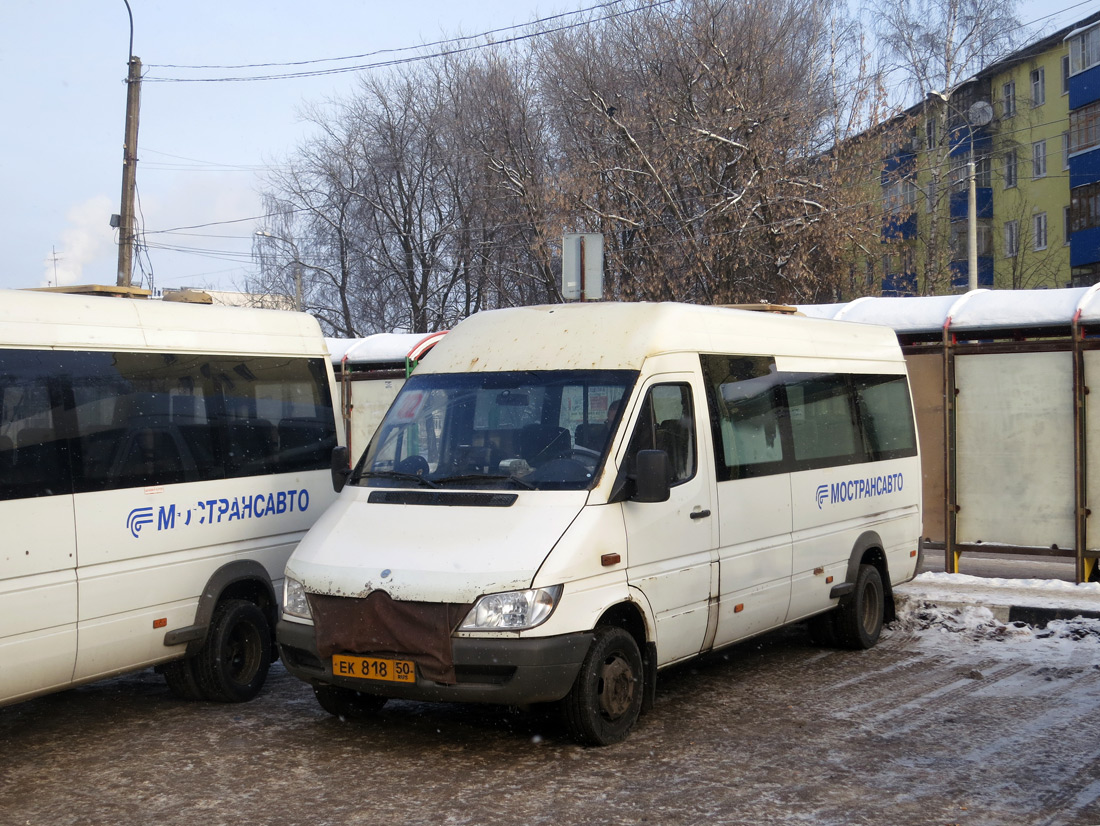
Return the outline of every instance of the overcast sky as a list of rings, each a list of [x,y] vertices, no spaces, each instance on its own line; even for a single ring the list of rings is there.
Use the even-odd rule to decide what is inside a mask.
[[[412,46],[458,34],[472,35],[600,3],[607,0],[334,0],[217,0],[131,0],[134,17],[134,54],[143,61],[138,174],[139,222],[150,248],[140,261],[158,289],[181,287],[240,289],[251,267],[251,238],[259,225],[258,170],[287,158],[309,133],[298,117],[303,103],[347,95],[354,86],[356,73],[256,82],[156,82],[154,78],[263,74],[270,70],[201,72],[167,68],[171,65],[228,65],[316,60]],[[54,0],[5,4],[0,22],[0,216],[5,242],[0,288],[116,282],[116,232],[109,227],[110,214],[119,212],[129,33],[129,21],[124,0]],[[1025,22],[1059,12],[1047,25],[1065,25],[1100,8],[1100,0],[1029,0],[1019,7]],[[135,284],[143,273],[135,266]]]

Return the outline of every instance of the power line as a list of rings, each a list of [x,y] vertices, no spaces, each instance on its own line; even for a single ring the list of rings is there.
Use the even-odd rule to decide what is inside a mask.
[[[316,77],[411,64],[526,41],[534,38],[562,32],[668,5],[680,0],[653,0],[648,5],[611,12],[600,17],[571,23],[552,28],[533,31],[498,40],[470,45],[444,49],[424,54],[335,68],[308,71],[234,77],[195,78],[146,76],[142,79],[147,82],[209,83],[214,82],[251,82]],[[577,14],[594,10],[607,9],[623,0],[614,0],[610,2],[571,13]],[[486,36],[491,36],[491,32],[441,43],[466,42]],[[545,21],[551,21],[567,15],[536,20],[526,26],[534,26]],[[418,47],[407,47],[395,51],[404,51]],[[273,65],[300,65],[290,63]],[[523,27],[517,26],[505,30]]]

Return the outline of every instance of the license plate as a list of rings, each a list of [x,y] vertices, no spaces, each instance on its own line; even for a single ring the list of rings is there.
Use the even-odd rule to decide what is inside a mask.
[[[413,661],[344,655],[333,655],[333,671],[334,675],[390,682],[416,683],[415,668]]]

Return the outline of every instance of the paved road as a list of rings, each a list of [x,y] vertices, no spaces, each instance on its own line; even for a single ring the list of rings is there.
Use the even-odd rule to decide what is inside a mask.
[[[316,706],[308,689],[276,666],[267,690],[250,705],[231,706],[174,701],[156,675],[148,671],[0,710],[0,824],[112,824],[325,826],[329,824],[828,824],[1081,826],[1100,823],[1100,644],[1095,640],[1024,645],[913,626],[888,630],[878,648],[861,653],[815,648],[802,628],[783,630],[661,676],[656,709],[642,719],[625,744],[590,750],[571,744],[551,721],[526,713],[490,708],[391,703],[376,721],[358,725],[329,717]]]

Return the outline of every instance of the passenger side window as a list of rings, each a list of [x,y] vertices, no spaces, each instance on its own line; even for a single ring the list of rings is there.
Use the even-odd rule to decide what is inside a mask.
[[[904,376],[860,376],[855,379],[856,398],[860,411],[871,461],[897,458],[916,455],[916,436],[907,381]]]
[[[822,375],[805,375],[787,385],[794,456],[796,463],[812,466],[839,465],[862,461],[864,457],[861,437],[849,391],[847,378],[842,375],[826,374]]]
[[[650,388],[645,398],[625,459],[627,473],[634,473],[636,456],[640,450],[655,449],[663,450],[669,455],[671,472],[671,484],[676,485],[693,477],[696,471],[697,453],[695,435],[695,421],[691,389],[686,383],[656,385]]]
[[[712,421],[716,446],[716,468],[719,481],[756,477],[783,472],[784,452],[782,418],[784,414],[784,396],[774,362],[770,357],[702,355],[701,359],[713,410]]]

